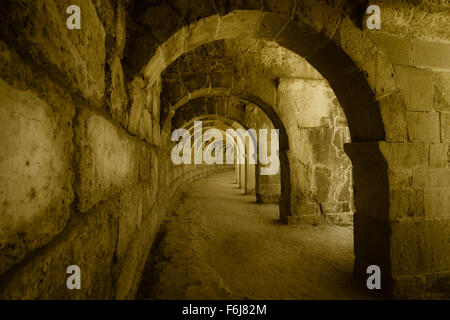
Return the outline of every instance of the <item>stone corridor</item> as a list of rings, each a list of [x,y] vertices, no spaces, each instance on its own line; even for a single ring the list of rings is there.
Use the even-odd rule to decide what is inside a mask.
[[[207,299],[250,299],[254,300],[281,299],[369,299],[378,298],[352,276],[353,262],[353,235],[352,226],[322,225],[287,226],[280,223],[278,206],[271,204],[256,204],[254,195],[245,195],[243,190],[239,189],[232,171],[226,171],[200,180],[182,189],[176,207],[168,215],[162,226],[163,231],[157,244],[150,253],[150,259],[143,273],[143,280],[137,295],[137,299],[186,299],[190,300]]]
[[[139,290],[143,297],[222,297],[229,293],[232,298],[371,298],[354,283],[365,284],[368,268],[378,267],[381,286],[376,293],[390,299],[450,299],[450,1],[435,0],[177,0],[2,0],[0,4],[0,255],[0,299],[134,299],[142,282],[154,283]],[[370,27],[372,5],[380,9],[381,29]],[[152,251],[166,227],[167,233],[159,256]],[[144,268],[160,257],[159,274]],[[190,271],[189,275],[169,286],[176,276]],[[185,204],[175,200],[183,189]],[[167,254],[180,263],[165,262]],[[208,191],[198,189],[206,182]],[[151,282],[159,276],[161,284]]]

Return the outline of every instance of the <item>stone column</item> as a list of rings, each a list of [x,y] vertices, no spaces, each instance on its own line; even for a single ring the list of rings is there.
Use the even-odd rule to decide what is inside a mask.
[[[287,115],[283,121],[286,126],[289,139],[289,157],[291,190],[289,223],[302,223],[309,224],[350,222],[353,215],[353,197],[351,185],[351,164],[343,149],[343,144],[350,141],[350,135],[345,116],[333,92],[326,81],[322,80],[298,79],[281,79],[278,89],[280,100],[279,104],[280,114]]]
[[[378,142],[361,142],[359,143],[350,143],[345,145],[345,150],[351,161],[353,166],[354,188],[354,199],[356,211],[354,215],[354,249],[355,259],[354,270],[356,275],[367,278],[366,270],[369,265],[376,265],[380,267],[382,276],[382,287],[389,292],[392,285],[391,262],[391,238],[392,232],[389,220],[389,195],[388,172],[388,165],[379,148]]]
[[[344,145],[353,165],[355,208],[354,223],[355,273],[367,278],[366,270],[369,265],[377,265],[381,268],[382,278],[382,288],[397,298],[425,298],[447,291],[450,272],[450,244],[448,237],[448,231],[450,227],[450,190],[448,183],[447,154],[441,152],[441,144],[414,143],[361,142]]]

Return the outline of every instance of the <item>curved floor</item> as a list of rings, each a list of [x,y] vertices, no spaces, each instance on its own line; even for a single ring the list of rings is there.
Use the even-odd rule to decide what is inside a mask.
[[[161,234],[150,255],[137,297],[139,299],[371,299],[374,295],[352,276],[353,254],[353,232],[351,227],[331,226],[287,226],[279,223],[277,205],[256,204],[254,196],[243,195],[243,191],[238,189],[232,172],[226,172],[202,179],[186,187],[175,205],[175,209],[166,217]]]

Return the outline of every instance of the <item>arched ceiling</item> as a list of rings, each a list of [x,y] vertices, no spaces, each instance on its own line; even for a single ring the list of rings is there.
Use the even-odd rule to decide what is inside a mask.
[[[178,109],[172,119],[172,128],[178,128],[182,127],[184,123],[189,121],[194,118],[204,115],[219,115],[223,117],[237,122],[241,121],[242,122],[245,116],[245,104],[232,96],[218,97],[205,96],[204,97],[189,101]]]

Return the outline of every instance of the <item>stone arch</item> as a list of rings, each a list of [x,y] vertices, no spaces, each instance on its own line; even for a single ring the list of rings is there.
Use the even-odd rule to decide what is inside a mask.
[[[149,57],[149,62],[140,70],[144,77],[148,79],[150,84],[156,81],[163,70],[183,54],[201,45],[217,40],[247,37],[273,41],[303,57],[327,79],[344,109],[349,125],[353,141],[374,141],[383,140],[385,136],[385,128],[376,98],[381,98],[398,90],[394,72],[387,58],[370,39],[366,38],[348,17],[341,17],[336,21],[335,15],[342,14],[335,8],[328,8],[322,4],[322,8],[334,23],[321,21],[326,26],[318,30],[309,20],[313,17],[303,17],[302,11],[296,11],[296,18],[286,13],[250,10],[237,10],[224,15],[212,15],[175,31],[156,49],[153,56]],[[384,74],[371,71],[379,66],[387,69]],[[376,59],[378,65],[374,66],[370,62]],[[356,89],[349,95],[349,87]],[[345,74],[345,81],[341,80]]]
[[[280,173],[281,196],[279,200],[280,214],[281,221],[288,223],[289,216],[291,216],[290,205],[291,193],[290,170],[288,153],[289,151],[289,140],[285,126],[272,106],[260,98],[248,92],[242,91],[237,91],[230,88],[220,87],[218,88],[204,88],[195,90],[180,98],[171,109],[172,111],[164,121],[163,128],[165,128],[177,111],[190,101],[198,99],[207,96],[222,97],[231,95],[245,102],[254,104],[262,110],[272,122],[274,128],[279,130],[279,151]],[[242,127],[246,128],[245,123],[234,118]]]
[[[161,127],[165,128],[169,122],[170,122],[176,111],[183,107],[187,102],[205,97],[225,97],[232,96],[247,103],[251,103],[259,107],[267,116],[272,122],[275,128],[280,130],[280,150],[289,150],[289,142],[286,129],[281,119],[272,106],[259,97],[256,96],[252,93],[244,91],[239,91],[233,90],[233,88],[218,87],[216,88],[200,88],[188,93],[179,99],[171,109],[173,112],[169,114],[167,118],[164,118]],[[233,119],[244,127],[246,125],[237,119]]]

